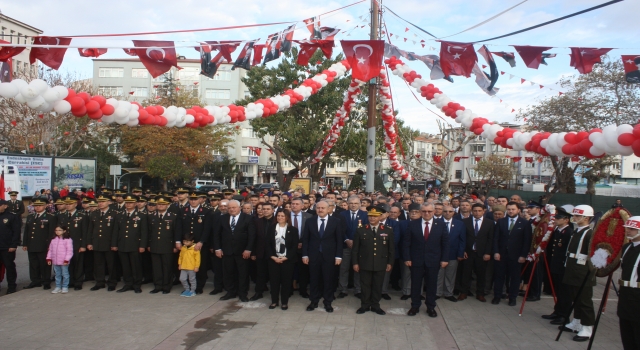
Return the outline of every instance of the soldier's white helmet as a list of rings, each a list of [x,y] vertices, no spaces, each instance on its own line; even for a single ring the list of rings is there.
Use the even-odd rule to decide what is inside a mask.
[[[594,215],[594,211],[592,207],[588,205],[579,205],[575,207],[574,206],[572,213],[572,215],[576,215],[589,217],[593,217]]]
[[[626,227],[634,229],[640,229],[640,216],[633,216],[628,219],[623,226]]]
[[[571,214],[573,212],[574,206],[570,204],[565,204],[567,205],[563,205],[560,207],[566,211],[566,212]]]

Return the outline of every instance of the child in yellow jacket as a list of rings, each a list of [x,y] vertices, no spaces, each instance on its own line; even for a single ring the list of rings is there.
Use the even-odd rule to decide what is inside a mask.
[[[185,290],[181,294],[180,296],[191,297],[196,295],[195,288],[196,290],[196,274],[199,269],[201,261],[200,253],[194,249],[194,239],[190,236],[186,236],[183,241],[183,245],[180,252],[178,264],[181,271],[180,280]]]

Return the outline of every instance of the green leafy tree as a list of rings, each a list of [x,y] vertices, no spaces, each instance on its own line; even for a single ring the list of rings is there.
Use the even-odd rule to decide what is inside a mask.
[[[488,188],[496,188],[514,179],[516,172],[514,166],[512,166],[511,162],[503,163],[503,157],[495,155],[491,155],[488,157],[484,158],[477,163],[475,168],[478,180],[484,181]]]
[[[229,183],[230,180],[236,176],[238,171],[237,169],[236,160],[227,156],[222,156],[218,158],[216,158],[212,161],[206,163],[203,168],[203,172],[206,174],[210,174],[212,178],[225,183]]]
[[[348,189],[349,191],[353,190],[357,190],[362,189],[364,185],[363,176],[358,174],[357,174],[353,176],[353,177],[350,184],[349,183]]]
[[[184,181],[188,181],[194,174],[190,168],[186,163],[184,163],[179,154],[166,153],[152,157],[147,163],[145,167],[149,176],[158,178],[162,180],[166,183],[166,181],[173,181],[177,182]]]

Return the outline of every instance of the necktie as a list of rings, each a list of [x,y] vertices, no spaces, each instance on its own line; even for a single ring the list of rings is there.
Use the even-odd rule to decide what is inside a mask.
[[[373,234],[375,235],[377,230],[376,231],[377,228],[376,227],[372,227]]]
[[[479,219],[475,219],[475,226],[474,228],[475,232],[476,237],[479,231]]]
[[[71,218],[72,214],[71,216],[71,213],[68,213],[68,217]]]
[[[515,220],[512,218],[510,218],[509,232],[510,231],[511,231],[515,223]]]
[[[327,219],[321,219],[321,224],[319,230],[319,234],[321,238],[323,237],[325,230],[325,220]]]
[[[427,221],[425,221],[424,238],[425,242],[427,241],[429,234],[429,222]]]
[[[234,232],[236,225],[236,221],[235,217],[236,216],[232,217],[231,226],[230,224],[232,232]]]
[[[352,211],[352,222],[355,222],[356,218],[355,212],[354,214]]]
[[[450,233],[450,228],[449,224],[450,226],[450,221],[445,221],[447,229],[447,232]]]
[[[103,211],[101,211],[101,217],[104,217],[105,212]]]
[[[195,209],[192,209],[192,215],[195,215],[196,211]]]
[[[294,227],[298,228],[298,220],[297,218],[298,214],[294,214]]]

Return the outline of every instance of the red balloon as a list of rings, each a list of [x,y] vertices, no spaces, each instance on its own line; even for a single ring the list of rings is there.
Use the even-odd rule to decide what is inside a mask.
[[[574,144],[577,143],[576,136],[576,134],[574,133],[568,133],[564,136],[564,140],[570,144]]]
[[[165,110],[164,107],[160,106],[155,106],[157,114],[160,115],[162,115],[163,114]]]
[[[624,146],[631,146],[636,139],[633,134],[629,133],[625,133],[620,135],[619,134],[618,141],[619,143]]]
[[[96,95],[91,98],[91,100],[93,100],[99,103],[100,107],[103,107],[106,103],[106,98],[102,97],[104,96]]]
[[[85,106],[85,103],[83,99],[82,101],[82,98],[76,96],[69,99],[68,102],[70,103],[72,111],[73,110],[77,110]]]
[[[68,100],[74,97],[76,97],[76,93],[75,90],[71,89],[72,88],[67,88],[68,92],[68,94],[66,98],[64,99],[68,101],[70,101]]]
[[[570,155],[568,154],[573,154],[572,150],[573,146],[570,144],[566,144],[562,146],[562,152],[565,154]]]
[[[589,135],[589,133],[584,131],[580,131],[582,132],[578,132],[577,135],[576,134],[578,140],[580,141],[588,137]]]
[[[636,156],[640,156],[640,139],[636,140],[635,140],[631,146]]]
[[[145,108],[147,112],[151,115],[157,115],[158,113],[157,114],[157,110],[154,106],[150,106]]]
[[[196,123],[200,123],[202,119],[202,117],[203,117],[201,113],[196,113],[195,118],[194,116],[194,120]]]
[[[104,115],[111,115],[113,114],[115,110],[113,106],[109,104],[105,104],[105,105],[101,107],[101,109]]]
[[[94,100],[90,100],[85,106],[87,110],[88,113],[93,113],[99,110],[100,110],[100,103]]]
[[[142,120],[147,119],[149,115],[147,111],[145,109],[141,109],[137,112],[139,113],[139,118],[137,119]]]
[[[91,97],[88,93],[84,92],[81,92],[77,94],[77,97],[79,97],[84,100],[85,104],[90,101]]]
[[[636,138],[640,138],[640,124],[638,125],[636,125],[633,130],[633,134]]]
[[[103,115],[102,111],[99,109],[96,110],[96,111],[88,113],[88,117],[95,120],[100,119]]]
[[[78,117],[82,117],[87,114],[87,111],[85,106],[84,105],[77,109],[72,109],[71,112],[74,116]]]
[[[238,118],[238,121],[242,121],[241,122],[246,120],[246,116],[245,114],[241,114]]]
[[[158,125],[162,126],[166,126],[167,122],[168,122],[166,118],[163,116],[158,116],[159,120]]]

